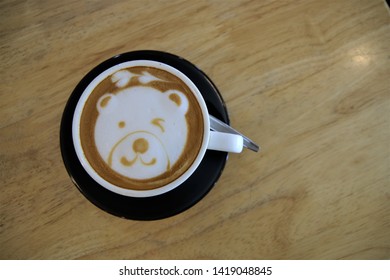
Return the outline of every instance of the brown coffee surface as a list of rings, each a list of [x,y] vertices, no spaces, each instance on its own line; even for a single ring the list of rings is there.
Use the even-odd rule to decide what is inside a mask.
[[[149,87],[162,93],[172,90],[176,90],[184,94],[188,101],[189,106],[185,116],[187,127],[187,134],[185,137],[185,144],[178,160],[173,164],[169,164],[167,170],[163,173],[155,177],[144,179],[136,179],[125,176],[113,170],[99,152],[95,142],[95,131],[96,123],[99,113],[96,105],[99,101],[101,106],[103,106],[110,102],[109,97],[105,97],[98,101],[102,96],[108,93],[115,95],[121,92],[123,88],[117,86],[112,78],[115,73],[105,78],[93,89],[85,103],[81,116],[80,123],[80,140],[84,154],[89,163],[99,176],[115,186],[126,189],[141,190],[149,190],[159,188],[179,178],[192,164],[197,156],[203,141],[203,131],[204,127],[202,111],[194,94],[186,84],[178,77],[164,70],[152,67],[136,66],[122,69],[134,74],[127,83],[126,88],[143,87]],[[138,152],[142,152],[148,148],[147,144],[139,140],[133,147]],[[141,80],[140,77],[145,74],[150,75],[156,78],[146,82]],[[180,105],[181,100],[177,95],[173,94],[169,98],[174,102]],[[153,123],[158,126],[163,122],[156,118]],[[148,108],[148,104],[139,104],[136,106],[144,106],[146,111]],[[117,124],[121,128],[126,125],[123,121]],[[129,106],[134,106],[134,104],[129,104]]]

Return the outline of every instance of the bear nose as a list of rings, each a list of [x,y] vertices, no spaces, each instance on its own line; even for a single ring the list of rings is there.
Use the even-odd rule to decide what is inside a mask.
[[[143,153],[147,152],[148,148],[149,148],[149,144],[147,140],[143,138],[139,138],[133,142],[133,148],[134,152],[143,154]]]

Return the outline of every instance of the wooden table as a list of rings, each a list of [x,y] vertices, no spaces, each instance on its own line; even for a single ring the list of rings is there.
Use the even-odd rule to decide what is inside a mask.
[[[6,1],[0,3],[1,90],[0,115],[0,258],[5,259],[389,259],[390,254],[390,16],[385,1],[376,0],[290,1],[47,1]],[[263,151],[256,153],[246,150],[240,154],[231,154],[220,179],[208,195],[187,211],[166,219],[146,222],[121,219],[98,209],[83,196],[72,183],[63,165],[59,143],[59,127],[65,104],[75,86],[92,67],[116,54],[141,49],[155,49],[177,54],[194,63],[210,76],[221,92],[229,110],[231,124],[261,145]]]

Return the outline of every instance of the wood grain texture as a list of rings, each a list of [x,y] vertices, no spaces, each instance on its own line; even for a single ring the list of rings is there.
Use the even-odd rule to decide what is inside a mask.
[[[389,259],[390,253],[390,11],[383,0],[288,1],[80,1],[5,1],[0,2],[0,95],[0,258],[5,259]],[[159,221],[145,222],[120,219],[101,211],[84,198],[73,185],[63,165],[59,145],[59,125],[66,101],[79,80],[95,65],[116,54],[139,49],[153,49],[171,52],[191,61],[208,74],[221,91],[229,110],[232,125],[256,141],[263,149],[260,153],[246,152],[230,156],[220,180],[209,194],[192,208],[176,216]]]

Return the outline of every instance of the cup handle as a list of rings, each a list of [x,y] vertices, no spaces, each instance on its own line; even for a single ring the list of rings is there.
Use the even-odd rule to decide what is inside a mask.
[[[207,149],[221,151],[237,153],[240,153],[243,149],[243,137],[240,135],[233,134],[214,131],[210,131],[209,141]]]

